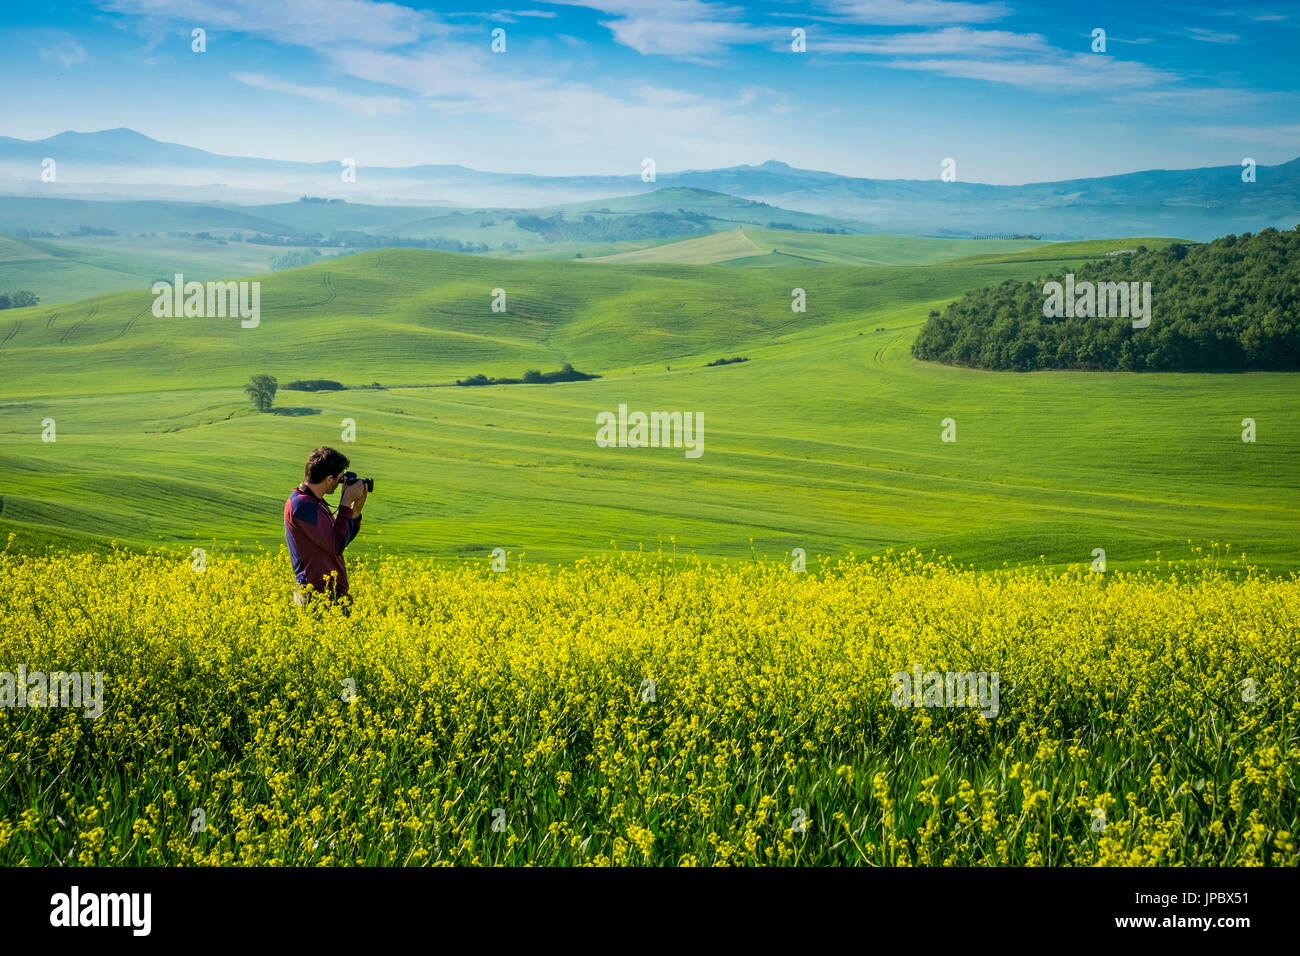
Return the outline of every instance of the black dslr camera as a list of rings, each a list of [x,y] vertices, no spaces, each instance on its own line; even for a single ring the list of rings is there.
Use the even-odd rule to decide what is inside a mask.
[[[350,486],[359,481],[364,483],[367,493],[373,492],[374,486],[374,482],[373,478],[359,478],[353,471],[347,471],[344,475],[343,483],[345,487]]]

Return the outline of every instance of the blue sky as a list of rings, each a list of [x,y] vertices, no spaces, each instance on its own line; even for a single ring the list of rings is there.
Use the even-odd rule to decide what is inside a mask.
[[[0,135],[37,139],[62,131],[129,127],[156,138],[229,154],[315,161],[354,157],[361,166],[457,163],[480,169],[548,174],[639,173],[645,156],[664,171],[778,161],[851,175],[911,179],[937,179],[943,158],[954,157],[962,181],[1018,183],[1160,168],[1237,164],[1246,155],[1268,165],[1300,156],[1299,4],[1288,2],[1226,4],[1106,2],[1068,4],[942,0],[828,0],[738,4],[708,0],[578,0],[510,5],[385,3],[348,0],[96,0],[55,6],[7,4],[0,16],[0,79],[8,92],[0,109]],[[190,51],[194,27],[206,30],[207,52]],[[490,51],[493,28],[505,30],[505,53]],[[1106,30],[1106,53],[1092,53],[1094,28]],[[807,52],[791,51],[793,29],[806,31]]]

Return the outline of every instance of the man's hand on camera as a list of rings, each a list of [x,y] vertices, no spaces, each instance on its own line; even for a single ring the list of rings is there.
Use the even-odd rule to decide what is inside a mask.
[[[367,494],[365,483],[360,480],[346,487],[343,492],[340,504],[344,507],[349,507],[356,516],[361,514]]]

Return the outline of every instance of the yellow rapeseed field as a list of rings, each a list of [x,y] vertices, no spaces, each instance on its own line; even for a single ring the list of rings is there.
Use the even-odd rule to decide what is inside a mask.
[[[981,573],[913,553],[809,563],[806,574],[773,560],[707,565],[692,558],[619,552],[561,567],[532,567],[512,555],[506,571],[494,574],[487,559],[453,566],[386,557],[349,562],[355,610],[293,606],[287,556],[213,557],[197,572],[186,555],[48,552],[38,556],[0,553],[0,671],[102,673],[102,715],[72,706],[0,706],[0,865],[314,864],[869,865],[1298,865],[1297,775],[1300,770],[1300,579],[1265,574],[1217,555],[1139,573],[1020,569]],[[996,714],[971,706],[896,706],[900,674],[951,671],[998,677]]]

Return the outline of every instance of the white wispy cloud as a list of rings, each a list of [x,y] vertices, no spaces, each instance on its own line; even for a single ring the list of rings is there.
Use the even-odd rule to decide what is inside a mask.
[[[409,105],[400,97],[378,95],[361,95],[349,93],[327,86],[311,86],[286,82],[258,74],[234,73],[233,78],[246,85],[274,92],[305,97],[339,107],[360,116],[390,115],[400,113]]]
[[[1239,36],[1235,34],[1220,32],[1198,27],[1189,27],[1184,31],[1184,35],[1195,41],[1223,44],[1235,43],[1239,41]]]
[[[629,17],[653,17],[680,21],[737,18],[745,13],[743,6],[733,6],[709,0],[544,0],[550,5],[583,7],[607,14]]]
[[[394,3],[371,3],[353,0],[99,0],[106,9],[138,17],[147,30],[160,25],[239,31],[315,52],[336,75],[389,87],[400,95],[361,95],[327,85],[298,83],[260,71],[235,73],[235,80],[250,86],[327,103],[363,116],[394,114],[423,100],[426,107],[450,115],[485,116],[547,130],[555,137],[569,141],[609,142],[618,137],[644,144],[681,142],[712,151],[716,143],[746,144],[764,122],[764,112],[740,96],[718,97],[646,84],[634,90],[597,82],[576,82],[566,77],[567,65],[558,61],[546,76],[521,70],[506,56],[491,55],[487,43],[456,43],[448,38],[464,30]],[[665,31],[635,37],[637,26],[627,23],[628,37],[648,49],[702,51],[719,49],[724,37],[702,42]],[[717,9],[698,0],[675,0],[671,3],[608,3],[614,14],[662,12],[691,15]],[[773,91],[767,100],[779,102],[783,96]],[[742,12],[737,8],[725,8],[725,16]]]
[[[1019,55],[1028,50],[1047,51],[1049,46],[1042,36],[1035,34],[1023,34],[1000,30],[976,30],[965,27],[947,27],[942,29],[883,35],[876,34],[858,37],[836,36],[816,39],[814,47],[817,52],[854,53],[878,55],[937,55],[948,54],[968,56],[972,54],[985,53],[996,55]]]
[[[891,69],[916,71],[989,83],[1066,92],[1086,92],[1118,95],[1179,83],[1179,74],[1107,55],[1070,51],[1051,45],[1042,35],[1004,30],[949,26],[944,28],[862,36],[818,37],[809,47],[818,51],[872,57],[874,64]]]
[[[1261,146],[1291,151],[1300,150],[1300,124],[1255,126],[1245,125],[1205,125],[1186,127],[1186,131],[1194,135],[1207,139],[1226,141],[1241,149],[1250,149]]]
[[[1093,54],[1063,54],[1057,53],[1026,60],[952,58],[942,59],[893,60],[885,64],[896,69],[925,71],[947,76],[1028,88],[1072,92],[1118,91],[1176,81],[1180,78],[1175,74],[1139,63]]]
[[[788,28],[748,23],[745,8],[706,0],[546,0],[553,4],[585,8],[615,17],[601,22],[619,43],[641,53],[677,56],[699,56],[715,54],[737,45],[789,42]],[[977,3],[960,0],[824,0],[818,9],[799,13],[810,21],[868,25],[919,26],[984,22],[1008,16],[1011,9],[1001,2]],[[777,16],[788,18],[796,15],[778,10]],[[848,44],[854,41],[846,39],[836,42]]]
[[[835,24],[835,34],[810,36],[809,52],[878,57],[877,64],[892,69],[919,71],[988,83],[1076,92],[1122,92],[1177,83],[1181,76],[1137,62],[1055,48],[1039,34],[1000,29],[977,29],[966,25],[1004,18],[1013,11],[1002,2],[975,3],[962,0],[823,0],[819,9],[827,15],[812,18]],[[551,0],[559,4],[584,7],[619,17],[602,22],[621,44],[645,54],[707,55],[741,43],[786,41],[786,30],[762,28],[734,19],[744,14],[741,8],[698,0]],[[922,28],[887,34],[853,34],[842,31],[854,25],[914,26]]]
[[[30,30],[27,37],[38,46],[42,59],[60,63],[66,68],[81,64],[90,64],[92,60],[84,48],[73,35],[64,31],[51,29]]]
[[[710,97],[695,92],[646,83],[625,89],[511,73],[499,65],[501,59],[459,48],[431,51],[399,52],[355,48],[332,51],[329,55],[333,68],[355,77],[401,89],[428,100],[431,107],[445,113],[496,117],[546,129],[565,140],[636,142],[653,151],[657,142],[665,150],[688,144],[698,149],[714,142],[747,143],[760,133],[761,119],[743,111],[755,98],[745,91],[731,98]],[[779,94],[769,90],[770,98],[779,100]]]
[[[1268,91],[1259,91],[1235,88],[1202,88],[1189,89],[1144,90],[1113,96],[1115,102],[1202,112],[1236,110],[1253,107],[1265,106],[1283,99],[1287,94]]]
[[[960,0],[823,0],[822,7],[835,18],[843,22],[889,26],[979,23],[1005,18],[1013,12],[1007,4],[1000,2],[977,3]]]
[[[301,46],[313,46],[346,43],[386,46],[400,46],[419,42],[427,36],[446,32],[446,27],[430,15],[393,3],[363,0],[199,0],[99,0],[99,6],[111,12],[205,28],[210,32],[217,29],[263,36],[284,43]]]
[[[558,15],[555,11],[528,9],[526,10],[491,10],[458,12],[446,11],[441,11],[440,15],[445,18],[469,19],[473,20],[496,23],[515,23],[522,19],[528,18],[537,19],[555,19]]]
[[[567,64],[557,61],[545,76],[517,68],[509,57],[491,54],[487,43],[456,43],[449,38],[464,30],[392,3],[367,3],[360,0],[141,0],[99,0],[106,8],[143,17],[147,22],[235,30],[314,51],[334,74],[388,87],[401,95],[359,95],[328,85],[304,84],[258,72],[239,72],[234,78],[246,85],[332,104],[361,115],[393,114],[419,101],[442,114],[490,117],[543,130],[566,142],[608,143],[621,140],[651,151],[657,142],[666,154],[674,145],[714,153],[721,143],[733,148],[752,142],[772,114],[767,106],[785,100],[778,91],[769,91],[761,105],[748,93],[719,97],[650,83],[629,88],[596,81],[582,82],[567,78]],[[628,40],[645,48],[676,52],[712,52],[731,42],[742,25],[726,24],[726,38],[708,17],[740,15],[742,10],[694,0],[645,1],[610,0],[601,4],[612,14],[630,21],[619,26]],[[667,11],[670,23],[657,33],[637,16],[661,16]],[[692,18],[698,34],[690,40],[678,17]]]
[[[1149,45],[1155,42],[1155,38],[1151,37],[1127,38],[1116,36],[1113,34],[1107,34],[1107,45],[1119,44],[1130,45]],[[1089,36],[1089,34],[1083,34],[1080,36]]]
[[[362,116],[392,115],[419,103],[446,115],[485,117],[548,131],[557,141],[642,144],[675,143],[699,153],[763,142],[767,125],[777,123],[790,98],[774,90],[756,98],[752,89],[728,96],[654,83],[619,85],[572,73],[573,66],[557,59],[545,74],[523,70],[511,57],[492,55],[486,43],[454,42],[465,27],[450,27],[445,19],[462,16],[444,10],[440,18],[393,3],[332,0],[98,0],[109,9],[136,14],[148,22],[238,30],[314,51],[335,75],[389,88],[380,95],[354,93],[334,85],[294,82],[259,71],[235,74],[239,82],[269,91],[313,99]],[[1140,62],[1055,47],[1040,34],[972,25],[1008,15],[1006,4],[956,0],[822,0],[817,10],[839,19],[824,24],[831,34],[810,31],[809,52],[861,57],[879,67],[1034,90],[1082,94],[1137,106],[1231,108],[1251,104],[1252,92],[1239,90],[1189,90],[1181,75]],[[641,53],[690,58],[707,56],[741,43],[788,43],[788,26],[749,24],[744,7],[711,0],[545,0],[546,10],[513,9],[508,15],[550,14],[554,8],[579,7],[594,11],[619,44]],[[888,32],[853,33],[855,24],[898,26]]]
[[[615,18],[598,22],[609,30],[617,42],[642,54],[695,57],[719,53],[733,46],[770,42],[789,37],[788,27],[756,26],[742,20],[745,10],[741,7],[695,0],[546,0],[557,5],[586,8]]]
[[[788,35],[788,31],[779,28],[751,26],[747,24],[719,21],[680,21],[639,17],[602,21],[601,25],[609,29],[618,42],[643,54],[658,54],[674,56],[715,54],[735,45],[768,42]]]

